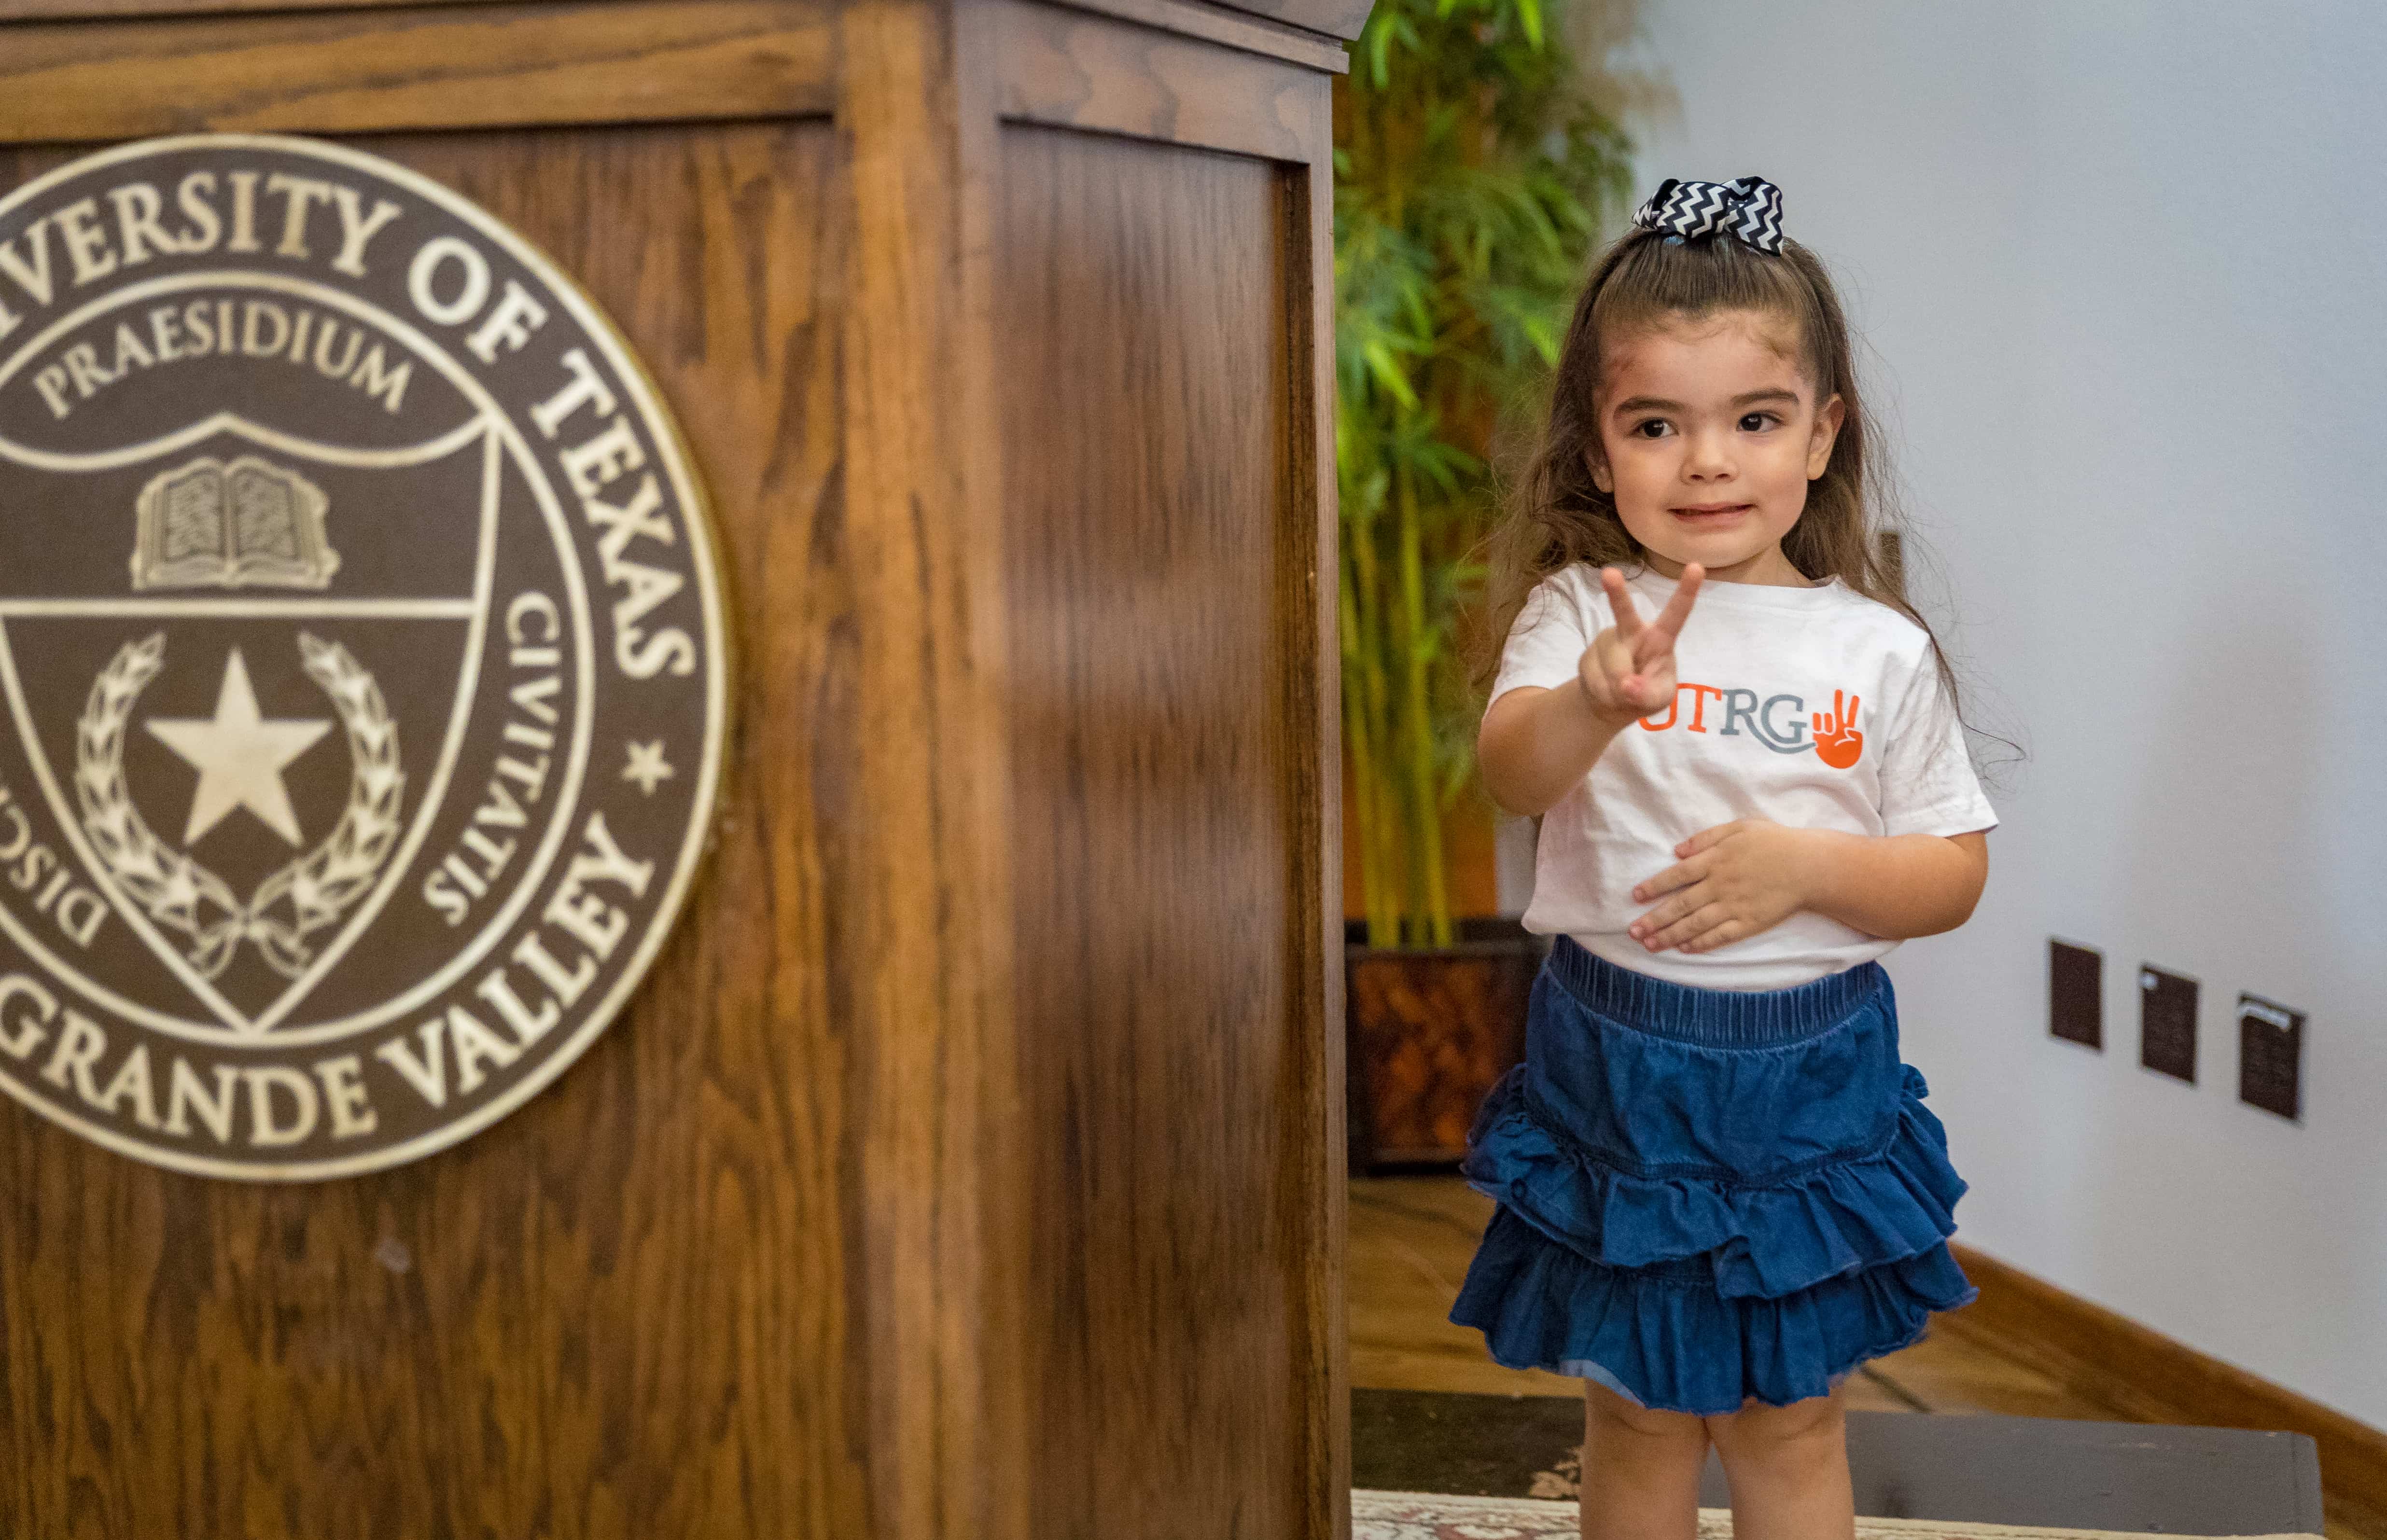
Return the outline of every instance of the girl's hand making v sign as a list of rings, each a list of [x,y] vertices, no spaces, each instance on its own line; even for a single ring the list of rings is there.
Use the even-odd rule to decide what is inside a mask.
[[[1695,953],[1766,930],[1804,905],[1803,858],[1810,845],[1804,832],[1760,819],[1743,819],[1701,830],[1674,847],[1678,864],[1639,884],[1632,895],[1637,903],[1663,899],[1630,927],[1628,932],[1652,953],[1675,947]],[[1617,624],[1600,633],[1583,653],[1578,674],[1594,714],[1605,725],[1620,728],[1667,706],[1676,694],[1673,648],[1703,576],[1699,564],[1686,563],[1675,593],[1654,621],[1643,622],[1621,572],[1604,567],[1601,580]]]
[[[1622,574],[1614,567],[1602,568],[1601,581],[1617,624],[1600,632],[1580,656],[1579,677],[1593,713],[1607,727],[1621,728],[1670,704],[1676,692],[1673,648],[1704,574],[1703,568],[1696,562],[1686,565],[1676,591],[1655,620],[1644,624]]]

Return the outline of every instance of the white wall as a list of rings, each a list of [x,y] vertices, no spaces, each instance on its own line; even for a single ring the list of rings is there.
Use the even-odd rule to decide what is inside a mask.
[[[2001,812],[1989,892],[1969,926],[1895,953],[1906,1058],[1925,1070],[1964,1176],[1960,1240],[2207,1353],[2372,1424],[2387,1426],[2387,8],[2366,1],[1951,4],[1853,0],[1648,0],[1643,34],[1607,61],[1672,80],[1680,107],[1639,115],[1639,196],[1663,179],[1762,175],[1784,188],[1787,229],[1832,262],[1876,354],[1876,397],[1901,420],[1904,476],[1961,625],[1949,636],[1992,719],[2018,728],[2033,756],[1990,792]],[[2246,989],[2307,1011],[2301,1126],[2237,1101],[2236,996]],[[2197,1085],[2140,1067],[2135,970],[2145,960],[2203,980]],[[2052,932],[2105,952],[2103,1054],[2048,1036],[2045,953]]]

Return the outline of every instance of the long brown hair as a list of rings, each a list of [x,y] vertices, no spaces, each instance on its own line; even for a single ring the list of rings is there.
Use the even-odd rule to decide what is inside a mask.
[[[1901,612],[1928,635],[1948,701],[1963,717],[1959,682],[1934,630],[1908,597],[1905,564],[1914,549],[1899,500],[1888,445],[1860,388],[1846,316],[1825,266],[1808,247],[1786,237],[1778,256],[1759,252],[1727,234],[1670,243],[1660,231],[1636,226],[1613,242],[1595,262],[1576,303],[1557,366],[1547,411],[1524,469],[1505,499],[1506,510],[1480,544],[1484,575],[1483,623],[1465,638],[1469,681],[1481,699],[1496,673],[1508,633],[1537,582],[1573,562],[1631,568],[1645,562],[1644,549],[1620,519],[1613,498],[1592,480],[1589,457],[1603,455],[1595,406],[1603,346],[1653,330],[1744,309],[1786,324],[1818,407],[1838,393],[1845,410],[1824,474],[1810,483],[1804,511],[1781,542],[1785,557],[1809,579],[1838,578],[1846,587]]]

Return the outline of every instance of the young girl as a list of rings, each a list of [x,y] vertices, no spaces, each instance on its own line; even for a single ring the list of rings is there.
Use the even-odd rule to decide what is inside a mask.
[[[1992,813],[1970,767],[1948,669],[1878,542],[1879,448],[1859,397],[1843,309],[1819,260],[1781,234],[1779,191],[1753,176],[1723,184],[1667,181],[1596,266],[1572,314],[1547,429],[1516,511],[1493,536],[1494,637],[1506,637],[1478,740],[1484,785],[1511,813],[1543,815],[1526,928],[1554,938],[1529,1000],[1526,1060],[1489,1093],[1470,1133],[1466,1180],[1498,1202],[1449,1319],[1482,1330],[1496,1360],[1586,1379],[1582,1534],[1589,1540],[1691,1540],[1710,1440],[1727,1472],[1741,1540],[1845,1540],[1854,1530],[1839,1384],[1857,1364],[1916,1342],[1929,1315],[1976,1297],[1945,1245],[1962,1193],[1921,1073],[1901,1061],[1891,985],[1876,960],[1899,940],[1962,925],[1983,890]]]

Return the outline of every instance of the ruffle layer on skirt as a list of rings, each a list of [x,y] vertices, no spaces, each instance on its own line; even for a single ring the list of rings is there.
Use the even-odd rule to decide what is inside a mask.
[[[1598,1379],[1645,1407],[1708,1415],[1737,1411],[1750,1395],[1775,1406],[1829,1393],[1858,1363],[1909,1346],[1923,1336],[1930,1311],[1956,1307],[1977,1296],[1942,1242],[1903,1258],[1834,1276],[1783,1297],[1724,1297],[1698,1264],[1679,1261],[1643,1270],[1611,1269],[1552,1241],[1505,1204],[1496,1210],[1449,1319],[1484,1332],[1491,1357],[1503,1365]]]
[[[1928,1257],[1955,1229],[1952,1207],[1968,1186],[1949,1163],[1944,1125],[1921,1101],[1928,1087],[1917,1068],[1905,1064],[1895,1130],[1883,1147],[1762,1186],[1698,1176],[1637,1174],[1610,1164],[1535,1117],[1528,1107],[1524,1065],[1518,1065],[1489,1093],[1476,1115],[1461,1172],[1467,1180],[1568,1253],[1592,1265],[1631,1269],[1711,1253],[1715,1292],[1731,1300],[1782,1299],[1829,1281],[1858,1278],[1888,1263],[1924,1258],[1924,1276],[1932,1276]]]

